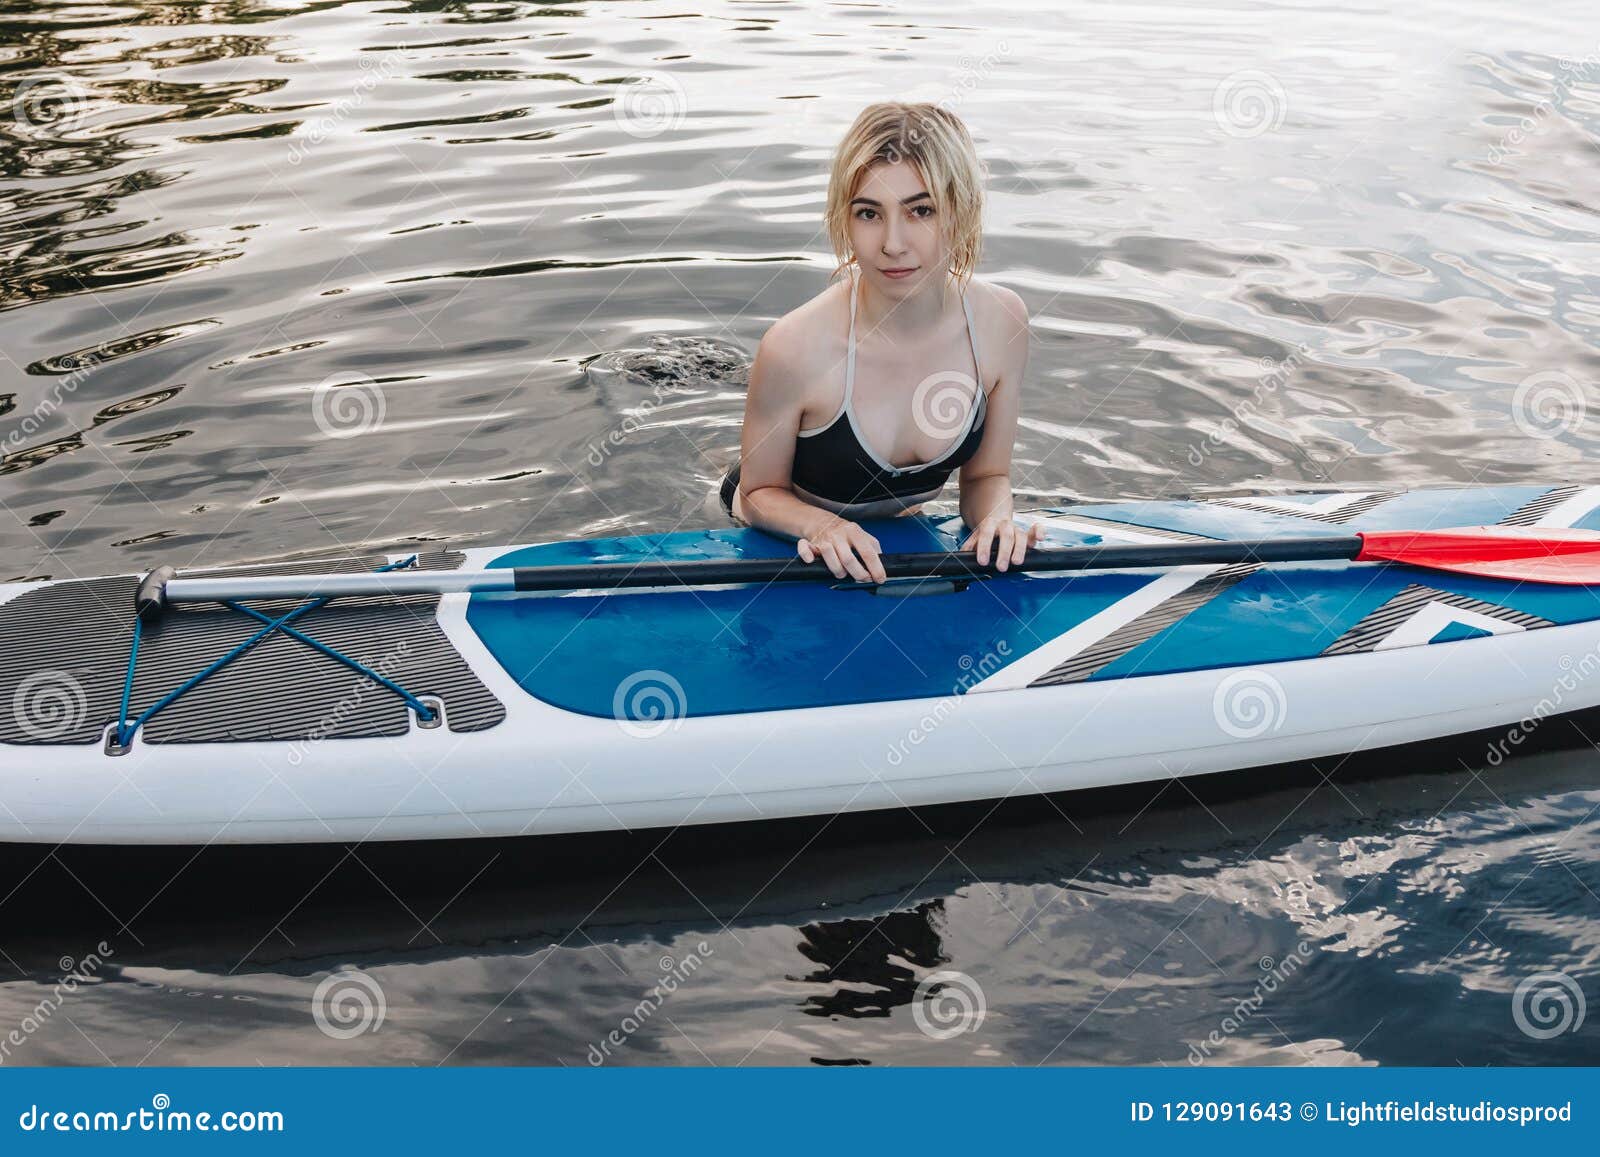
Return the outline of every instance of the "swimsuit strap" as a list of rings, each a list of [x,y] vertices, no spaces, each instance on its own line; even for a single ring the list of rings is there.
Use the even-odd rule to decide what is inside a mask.
[[[857,299],[859,284],[859,269],[851,274],[850,320],[847,344],[847,358],[845,387],[840,412],[845,413],[850,410],[853,393],[853,383],[856,360],[856,335]],[[969,424],[979,403],[987,395],[982,383],[981,364],[976,339],[976,329],[971,306],[963,289],[961,296],[961,302],[965,314],[970,345],[977,374],[973,404],[973,410],[969,412]]]
[[[984,397],[986,393],[983,387],[981,366],[976,339],[976,331],[971,307],[964,290],[961,294],[962,305],[966,316],[969,339],[973,356],[975,370],[978,376],[975,384],[977,388],[974,398],[974,410],[980,399]]]
[[[840,407],[840,413],[850,409],[850,399],[856,385],[856,293],[861,287],[861,273],[858,269],[850,277],[850,336],[845,343],[845,401]],[[978,371],[978,392],[972,396],[975,404],[986,392],[984,388],[984,364],[978,356],[978,326],[973,321],[973,302],[966,300],[966,290],[962,290],[962,310],[966,315],[966,341],[973,349],[973,370]]]
[[[845,387],[841,412],[849,409],[852,396],[856,353],[856,327],[858,274],[851,273],[850,320],[847,348],[847,359]]]

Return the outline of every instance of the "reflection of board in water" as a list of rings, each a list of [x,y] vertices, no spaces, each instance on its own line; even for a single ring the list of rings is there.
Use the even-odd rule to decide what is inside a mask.
[[[650,938],[662,932],[757,928],[775,919],[801,926],[862,922],[918,907],[981,879],[1058,880],[1077,891],[1098,876],[1171,871],[1234,843],[1264,859],[1313,830],[1330,839],[1353,838],[1379,813],[1395,824],[1426,821],[1446,801],[1461,808],[1523,802],[1593,787],[1593,773],[1581,755],[1600,732],[1600,709],[1545,721],[1497,771],[1486,758],[1503,729],[1357,755],[1209,777],[1064,794],[706,828],[469,841],[287,846],[103,847],[0,845],[0,912],[19,932],[3,947],[27,969],[49,970],[62,939],[126,921],[153,963],[174,956],[231,965],[243,956],[275,965],[328,951],[405,958],[457,940],[479,946],[560,942],[586,927],[598,938]],[[835,958],[836,937],[823,933],[811,959],[823,966]],[[280,922],[287,938],[261,936],[263,917]],[[942,952],[935,928],[932,950],[911,961],[919,966]],[[418,912],[429,918],[430,933],[418,936]],[[1072,882],[1093,861],[1083,886]]]
[[[1593,777],[1582,732],[1600,736],[1594,712],[1546,722],[1501,770],[1481,772],[1490,735],[1308,765],[1054,797],[661,833],[337,848],[0,849],[6,955],[39,983],[53,982],[64,943],[81,953],[108,936],[114,945],[100,992],[79,991],[79,1022],[97,1000],[120,1002],[90,1030],[112,1056],[139,1055],[179,1018],[190,1024],[162,1053],[191,1057],[199,1010],[236,1033],[272,1031],[219,1057],[331,1057],[305,1010],[313,988],[335,968],[355,968],[381,979],[391,1006],[390,1034],[407,1031],[406,1011],[450,994],[476,1011],[460,1033],[415,1042],[419,1055],[442,1060],[470,1025],[520,985],[459,1062],[580,1064],[593,1032],[561,1023],[578,984],[602,1031],[637,1003],[664,955],[707,940],[715,952],[665,1011],[719,1063],[781,1063],[873,1061],[972,1062],[997,1045],[1001,1062],[1183,1063],[1184,1039],[1200,1039],[1258,975],[1261,954],[1282,956],[1304,939],[1321,949],[1315,982],[1281,996],[1271,1018],[1295,1039],[1338,1037],[1338,987],[1407,984],[1420,1001],[1449,978],[1456,941],[1534,867],[1507,845],[1531,840],[1509,814],[1548,832],[1541,817],[1583,814]],[[900,962],[922,977],[957,970],[980,982],[989,1012],[982,1031],[957,1037],[960,1053],[932,1050],[904,1003],[917,989]],[[1454,1002],[1448,1046],[1479,1062],[1517,1044],[1500,991],[1474,991]],[[1520,886],[1510,922],[1550,908],[1557,929],[1583,899],[1577,880],[1554,863]],[[1416,1063],[1438,1055],[1440,1037],[1383,1026],[1362,1048],[1363,1055]],[[1348,941],[1383,929],[1427,968],[1404,970]],[[703,1064],[659,1017],[659,1035],[628,1052],[635,1062],[663,1056]],[[1522,968],[1529,957],[1491,916],[1497,971]],[[1580,1038],[1538,1043],[1537,1059],[1579,1063]],[[199,993],[143,1012],[148,981]],[[1134,1015],[1080,1022],[1091,1008],[1127,1013],[1160,996],[1159,1025]],[[1347,1039],[1354,1043],[1402,995],[1391,991]],[[1537,937],[1538,968],[1549,964],[1550,940]],[[303,1021],[310,1034],[296,1043],[281,1031]],[[1150,950],[1136,986],[1123,983]],[[522,1014],[546,1009],[535,1031]],[[139,1035],[119,1042],[116,1023]]]
[[[812,1016],[887,1017],[893,1008],[911,1004],[920,977],[908,964],[927,971],[947,962],[937,924],[942,915],[943,901],[933,899],[908,910],[893,911],[877,919],[844,918],[810,923],[800,927],[799,953],[821,967],[794,980],[823,987],[823,992],[807,996],[801,1010]]]

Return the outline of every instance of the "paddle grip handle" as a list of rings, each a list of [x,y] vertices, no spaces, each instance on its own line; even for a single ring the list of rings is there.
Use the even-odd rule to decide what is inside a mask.
[[[176,569],[171,565],[161,565],[149,572],[139,583],[135,592],[135,608],[137,617],[147,623],[154,622],[164,613],[168,604],[166,594],[167,583],[176,576]]]

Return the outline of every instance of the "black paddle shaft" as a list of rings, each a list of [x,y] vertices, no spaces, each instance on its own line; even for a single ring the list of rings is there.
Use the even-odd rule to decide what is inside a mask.
[[[1363,547],[1360,535],[1231,542],[1212,541],[1072,547],[1031,552],[1013,571],[1044,572],[1172,566],[1191,564],[1241,564],[1354,559]],[[530,592],[561,590],[742,583],[812,582],[833,577],[821,560],[809,563],[790,557],[765,559],[702,560],[525,567],[513,568],[513,590]],[[989,566],[979,566],[973,553],[926,552],[883,555],[881,560],[888,578],[982,578],[994,575],[992,554]]]
[[[140,619],[155,622],[172,602],[209,602],[237,599],[323,598],[483,592],[521,592],[831,581],[833,576],[824,562],[786,556],[774,558],[629,562],[456,571],[316,574],[184,577],[171,566],[156,567],[141,580],[135,593],[135,608]],[[1212,540],[1073,547],[1035,551],[1011,571],[1045,572],[1166,567],[1197,564],[1254,564],[1355,559],[1363,550],[1363,537],[1358,535],[1237,542]],[[973,552],[888,553],[880,558],[888,579],[936,578],[966,580],[994,577],[995,564],[979,565]]]

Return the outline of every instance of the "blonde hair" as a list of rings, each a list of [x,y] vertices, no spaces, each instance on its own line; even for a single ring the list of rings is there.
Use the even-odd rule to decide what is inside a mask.
[[[963,287],[975,271],[982,242],[983,169],[967,127],[956,114],[932,103],[876,102],[863,109],[833,154],[824,221],[838,263],[835,276],[855,260],[848,234],[850,203],[868,169],[875,163],[905,160],[914,167],[927,188],[950,250],[950,268]]]

